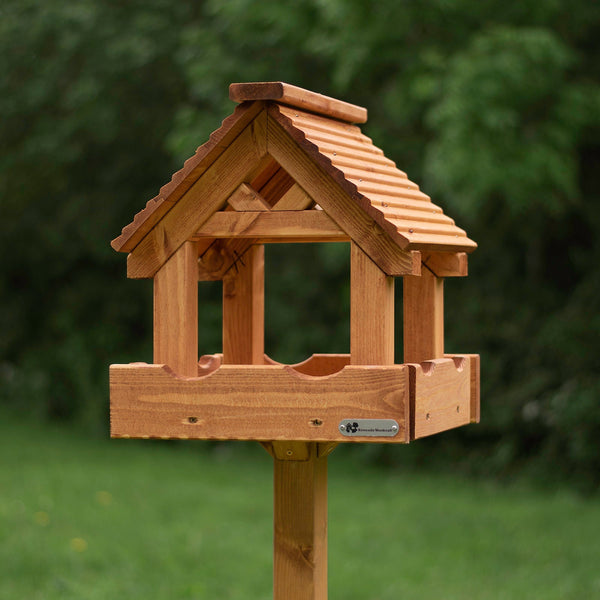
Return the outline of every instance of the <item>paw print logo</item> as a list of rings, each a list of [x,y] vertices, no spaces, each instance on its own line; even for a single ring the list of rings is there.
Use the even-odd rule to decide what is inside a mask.
[[[358,423],[356,422],[348,422],[345,427],[346,427],[346,432],[351,433],[356,433],[358,429]]]

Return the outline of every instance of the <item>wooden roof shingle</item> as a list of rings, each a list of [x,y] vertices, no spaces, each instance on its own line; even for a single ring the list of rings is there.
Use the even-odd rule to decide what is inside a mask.
[[[478,245],[468,238],[464,230],[456,226],[454,220],[444,214],[442,208],[432,203],[430,197],[421,192],[417,184],[408,179],[406,173],[402,171],[355,125],[308,113],[284,105],[275,105],[270,110],[270,114],[286,128],[293,137],[309,151],[316,149],[315,157],[326,169],[338,171],[337,179],[347,191],[378,224],[394,238],[403,249],[418,250],[472,251]]]
[[[366,109],[279,82],[231,85],[230,97],[240,103],[234,111],[172,178],[133,220],[111,244],[118,251],[131,252],[179,201],[256,117],[266,112],[266,146],[269,153],[269,136],[275,136],[275,127],[280,127],[315,164],[343,190],[349,202],[357,206],[403,250],[469,252],[477,246],[455,222],[408,178],[354,123],[366,121]]]

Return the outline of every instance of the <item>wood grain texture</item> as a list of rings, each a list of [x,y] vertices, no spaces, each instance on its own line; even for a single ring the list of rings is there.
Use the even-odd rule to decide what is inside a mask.
[[[154,227],[135,248],[128,257],[128,277],[135,278],[152,277],[155,273],[182,243],[191,238],[194,232],[215,212],[223,207],[228,198],[243,180],[251,177],[253,171],[259,167],[266,153],[266,117],[258,115],[202,175],[186,193]]]
[[[309,209],[314,203],[313,199],[296,183],[273,205],[272,210],[276,211],[301,210]]]
[[[321,240],[331,239],[331,241],[350,241],[348,236],[324,211],[310,210],[299,210],[297,211],[275,211],[271,212],[257,211],[238,212],[234,211],[220,211],[213,214],[193,235],[191,239],[210,238],[283,238],[305,239],[317,238]]]
[[[424,362],[420,364],[411,364],[407,365],[410,371],[411,407],[411,440],[431,435],[470,423],[471,386],[470,361],[464,357],[457,356],[453,358],[442,358]]]
[[[269,119],[269,130],[268,149],[269,153],[323,209],[343,231],[363,249],[380,268],[390,275],[401,275],[420,271],[420,254],[417,258],[409,252],[403,250],[370,217],[348,191],[341,186],[342,181],[337,180],[314,146],[307,144],[301,135],[295,138],[293,130],[287,130],[275,119]]]
[[[266,199],[270,206],[275,205],[294,185],[294,181],[290,175],[282,168],[279,168],[260,189],[261,195]]]
[[[255,190],[249,185],[249,184],[242,182],[227,200],[228,205],[237,211],[266,211],[271,209],[267,201]]]
[[[394,279],[384,273],[355,243],[351,243],[351,304],[350,327],[351,363],[355,365],[394,365]]]
[[[438,277],[461,277],[468,276],[468,255],[463,252],[458,253],[446,252],[428,253],[424,252],[422,255],[422,261],[424,265]]]
[[[111,436],[117,437],[201,439],[291,440],[333,442],[364,441],[374,442],[374,438],[347,438],[338,431],[341,419],[354,418],[396,419],[400,427],[398,435],[392,438],[376,438],[381,443],[403,443],[408,441],[409,399],[408,368],[402,364],[386,367],[350,366],[328,377],[313,377],[297,373],[285,366],[224,365],[205,377],[185,378],[177,377],[165,365],[130,364],[110,366]]]
[[[444,314],[443,291],[443,279],[436,277],[428,268],[423,268],[421,277],[408,276],[403,278],[404,347],[404,363],[419,363],[427,360],[444,357]]]
[[[274,459],[274,568],[273,572],[274,590],[273,599],[278,600],[327,600],[327,458],[318,456],[317,443],[304,444],[307,460]],[[276,451],[286,451],[286,446],[275,442]]]
[[[456,226],[453,220],[444,214],[415,183],[408,180],[405,173],[398,169],[368,137],[363,135],[358,128],[282,106],[269,106],[269,115],[280,122],[295,139],[316,149],[319,156],[326,161],[321,164],[377,224],[381,226],[402,249],[409,250],[473,251],[477,245],[466,236],[465,231]],[[418,219],[407,219],[402,211],[397,210],[398,202],[413,201],[412,210],[418,210],[422,213]],[[433,223],[428,217],[435,213],[439,215]],[[424,226],[422,221],[431,222],[431,226]],[[377,173],[380,177],[373,177],[372,173]]]
[[[282,82],[256,82],[252,83],[231,83],[229,90],[230,99],[236,102],[263,100],[272,100],[328,116],[333,118],[352,123],[363,123],[367,121],[367,110],[362,107],[329,97]]]
[[[198,359],[198,290],[197,267],[197,248],[193,242],[185,242],[162,267],[154,278],[154,362],[168,364],[178,374],[184,376],[196,376]]]
[[[238,262],[240,258],[256,241],[250,238],[241,238],[237,239],[216,239],[200,256],[198,262],[198,281],[218,281],[223,279],[228,271]]]
[[[449,358],[464,357],[470,362],[470,423],[480,423],[480,356],[476,354],[463,354],[459,355],[447,354],[444,356]]]
[[[229,270],[223,280],[223,364],[263,364],[264,360],[264,245],[254,245],[235,263],[235,267]]]

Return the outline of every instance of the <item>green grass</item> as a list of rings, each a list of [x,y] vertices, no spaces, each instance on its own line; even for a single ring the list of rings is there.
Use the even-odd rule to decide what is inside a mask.
[[[271,598],[272,476],[270,457],[257,446],[223,444],[215,446],[153,442],[107,441],[88,439],[72,430],[19,422],[3,415],[0,430],[0,600],[107,599],[177,599],[255,600]],[[329,460],[329,596],[331,600],[451,599],[600,599],[600,500],[581,498],[565,489],[549,493],[517,485],[513,488],[431,475],[391,474],[354,463],[345,453],[333,453]]]

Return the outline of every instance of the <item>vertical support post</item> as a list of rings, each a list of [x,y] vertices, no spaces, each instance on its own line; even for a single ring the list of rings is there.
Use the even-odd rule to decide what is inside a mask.
[[[273,442],[274,470],[274,600],[327,600],[327,457],[319,455],[318,444],[299,442]]]
[[[444,356],[444,313],[443,290],[443,278],[439,278],[424,265],[421,276],[404,276],[403,281],[404,340],[404,363],[417,363]]]
[[[394,365],[394,278],[387,275],[352,241],[351,246],[351,321],[350,325],[351,351],[351,364],[362,365]]]
[[[223,280],[223,364],[264,364],[264,245],[253,245],[241,256],[229,270]]]
[[[154,364],[166,364],[179,375],[188,376],[198,376],[198,286],[197,247],[194,242],[185,242],[169,259],[154,276]]]

